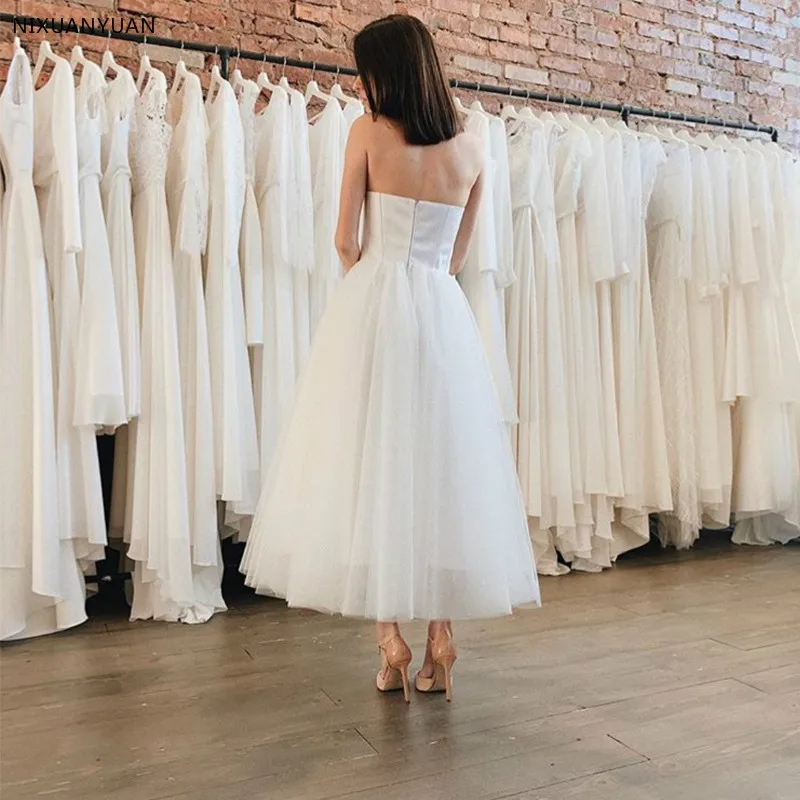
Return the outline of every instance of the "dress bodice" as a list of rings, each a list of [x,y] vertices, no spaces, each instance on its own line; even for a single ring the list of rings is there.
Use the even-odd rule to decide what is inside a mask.
[[[117,174],[130,175],[129,149],[131,121],[134,104],[138,94],[135,81],[130,71],[120,65],[117,69],[117,76],[107,84],[105,99],[107,118],[107,129],[102,140],[102,162],[104,166],[104,182],[111,182]]]
[[[34,141],[33,132],[34,120],[33,97],[33,88],[30,65],[23,50],[16,50],[10,66],[6,85],[0,97],[0,161],[7,181],[13,186],[16,175],[23,174],[28,176],[26,182],[30,181],[33,168]]]
[[[131,163],[134,191],[138,194],[151,186],[164,186],[167,168],[167,162],[172,130],[166,118],[167,98],[167,84],[164,73],[152,68],[147,84],[136,102],[134,120],[134,132],[131,150]]]
[[[90,61],[84,65],[76,95],[76,126],[78,150],[79,177],[101,176],[101,138],[106,125],[105,100],[105,80],[100,67]]]
[[[455,241],[463,213],[463,208],[442,203],[419,200],[370,191],[367,195],[363,240],[362,259],[376,260],[429,267],[441,271],[448,271]]]

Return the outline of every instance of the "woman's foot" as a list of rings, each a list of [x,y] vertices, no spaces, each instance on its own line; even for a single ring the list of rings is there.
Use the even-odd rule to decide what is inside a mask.
[[[416,677],[415,688],[422,693],[445,692],[448,703],[451,699],[452,691],[451,671],[458,655],[453,641],[452,626],[449,620],[433,621],[429,624],[427,646],[423,665]]]
[[[382,667],[376,678],[376,685],[379,691],[384,692],[403,690],[405,702],[410,702],[410,696],[408,676],[408,667],[412,659],[411,650],[401,636],[399,628],[396,623],[378,623],[378,645],[382,660]]]

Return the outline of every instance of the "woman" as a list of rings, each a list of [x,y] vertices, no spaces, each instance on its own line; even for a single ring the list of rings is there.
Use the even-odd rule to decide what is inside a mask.
[[[401,689],[409,701],[408,669],[412,656],[397,624],[417,618],[430,619],[425,659],[414,683],[420,692],[444,691],[450,700],[451,670],[456,657],[451,620],[506,615],[516,606],[540,601],[524,509],[502,414],[474,318],[454,276],[463,265],[481,201],[483,163],[477,141],[458,131],[457,115],[429,32],[415,17],[396,15],[371,23],[354,37],[355,59],[371,112],[353,125],[347,149],[336,244],[347,272],[321,319],[290,420],[265,483],[243,562],[248,584],[263,592],[287,598],[289,605],[377,620],[382,667],[376,679],[380,691]],[[363,240],[357,237],[364,210]]]

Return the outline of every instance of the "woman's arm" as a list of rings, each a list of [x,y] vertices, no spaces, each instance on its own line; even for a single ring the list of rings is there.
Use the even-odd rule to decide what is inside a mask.
[[[372,121],[370,116],[366,115],[357,120],[351,128],[347,143],[340,201],[338,223],[335,238],[335,246],[347,272],[360,259],[360,247],[358,239],[359,221],[367,190],[367,127]]]
[[[454,245],[450,266],[450,275],[457,275],[464,266],[470,243],[476,226],[478,214],[481,204],[483,192],[484,180],[483,171],[481,171],[471,189]]]

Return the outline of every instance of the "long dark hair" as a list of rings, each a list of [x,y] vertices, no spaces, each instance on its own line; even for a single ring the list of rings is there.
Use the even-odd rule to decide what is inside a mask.
[[[410,15],[396,14],[371,22],[355,35],[353,46],[355,62],[366,93],[370,109],[374,116],[383,115],[402,124],[406,140],[410,144],[424,145],[435,144],[452,138],[459,132],[459,119],[430,32],[420,20]]]

